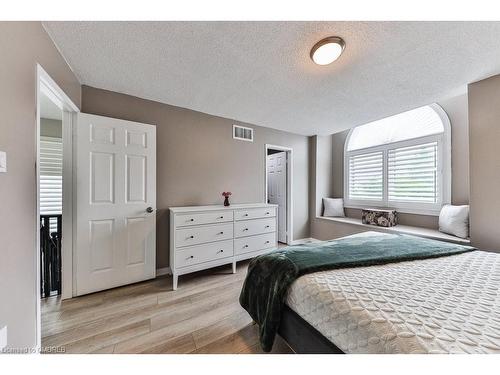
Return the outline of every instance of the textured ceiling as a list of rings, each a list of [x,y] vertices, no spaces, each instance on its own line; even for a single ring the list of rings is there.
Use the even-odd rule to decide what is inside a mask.
[[[44,26],[78,77],[82,84],[133,95],[236,120],[307,135],[332,133],[465,92],[466,84],[500,72],[500,22],[45,22]],[[317,66],[309,58],[309,50],[318,40],[331,35],[341,36],[347,43],[342,57],[330,66]]]

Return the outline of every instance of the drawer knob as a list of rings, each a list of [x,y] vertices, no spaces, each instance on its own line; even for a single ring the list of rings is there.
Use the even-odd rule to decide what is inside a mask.
[[[266,224],[265,228],[269,228],[271,226],[267,225]]]
[[[218,217],[221,219],[223,219],[223,216]]]
[[[194,218],[191,218],[190,221],[193,222],[194,220]]]
[[[269,241],[264,242],[267,244],[271,242]]]
[[[187,258],[188,259],[192,259],[195,257],[192,255]]]
[[[248,217],[249,216],[247,212],[246,214],[243,215],[246,217]]]
[[[222,249],[217,252],[219,253],[223,253],[223,250]]]
[[[221,235],[225,232],[220,231],[222,232],[219,232],[219,235]]]
[[[195,237],[192,235],[188,238],[193,239]]]
[[[266,212],[266,215],[269,215],[270,213],[271,212]]]
[[[248,231],[248,228],[244,228],[243,231]]]
[[[248,248],[249,245],[244,245],[244,248]]]

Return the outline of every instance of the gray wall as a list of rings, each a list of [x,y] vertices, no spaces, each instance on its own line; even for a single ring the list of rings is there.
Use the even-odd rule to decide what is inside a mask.
[[[293,148],[294,239],[309,237],[309,206],[308,137],[242,123],[255,129],[254,142],[237,141],[232,139],[232,126],[235,121],[194,111],[104,90],[82,86],[82,112],[153,124],[157,126],[157,206],[158,210],[157,223],[157,268],[168,266],[168,207],[187,205],[222,204],[221,192],[229,190],[233,193],[231,201],[235,203],[263,202],[265,198],[265,143],[279,145]]]
[[[35,345],[36,267],[36,252],[35,237],[37,221],[35,213],[36,207],[36,177],[35,173],[36,151],[36,63],[40,63],[49,74],[76,104],[80,106],[80,84],[57,50],[39,22],[0,22],[0,49],[2,53],[0,76],[0,112],[2,116],[0,123],[0,151],[7,151],[8,173],[0,173],[0,302],[0,325],[8,325],[8,347],[31,347]]]
[[[500,252],[500,237],[498,233],[498,214],[500,210],[500,99],[500,75],[492,77],[469,85],[469,122],[470,156],[470,231],[472,244],[482,249]]]
[[[468,106],[468,98],[467,93],[463,95],[440,101],[439,103],[448,115],[451,123],[452,133],[452,143],[451,147],[452,159],[452,204],[458,205],[469,204],[469,129]]]
[[[468,105],[467,94],[458,96],[443,100],[439,102],[450,118],[452,130],[452,204],[469,204],[469,168]],[[312,143],[311,157],[318,163],[319,167],[310,170],[311,175],[317,186],[311,187],[311,192],[316,195],[314,200],[316,207],[312,212],[316,214],[322,210],[321,199],[327,191],[331,191],[331,197],[343,197],[344,183],[344,158],[344,146],[349,130],[331,135],[329,142],[325,136],[321,142]],[[350,225],[328,221],[311,216],[311,237],[324,240],[364,231],[364,229]],[[399,213],[400,224],[438,229],[438,216],[407,214]],[[361,218],[361,209],[345,209],[347,217]],[[330,179],[324,176],[329,170],[334,178]],[[329,155],[333,155],[330,163],[325,159]],[[317,162],[318,159],[322,160],[321,164]],[[327,184],[331,184],[331,190]]]
[[[323,208],[322,205],[322,199],[325,197],[329,197],[333,196],[333,184],[336,178],[332,171],[333,149],[332,136],[314,136],[313,146],[315,150],[320,151],[315,153],[314,158],[316,170],[315,177],[311,180],[315,180],[315,189],[311,192],[314,194],[315,206],[315,216],[321,216]]]
[[[322,201],[323,197],[332,197],[337,196],[334,192],[334,186],[336,179],[336,174],[333,167],[334,155],[335,150],[333,142],[334,136],[312,136],[310,139],[310,173],[311,177],[310,192],[310,211],[311,237],[319,239],[327,239],[329,231],[327,230],[323,233],[322,220],[317,217],[322,215],[323,208]]]

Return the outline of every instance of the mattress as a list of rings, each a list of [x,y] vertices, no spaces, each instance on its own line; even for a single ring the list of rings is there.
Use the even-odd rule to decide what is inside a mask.
[[[345,353],[500,353],[500,255],[481,251],[474,251],[463,254],[423,260],[394,263],[378,266],[340,269],[313,273],[301,277],[292,284],[287,295],[287,305]]]

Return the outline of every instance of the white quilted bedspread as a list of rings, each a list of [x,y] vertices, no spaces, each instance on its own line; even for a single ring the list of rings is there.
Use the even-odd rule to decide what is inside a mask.
[[[341,269],[314,273],[300,277],[291,287],[287,299],[287,304],[304,319],[342,350],[347,353],[500,353],[500,255],[481,251],[475,251],[464,254],[424,260],[395,263],[379,266]]]

